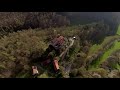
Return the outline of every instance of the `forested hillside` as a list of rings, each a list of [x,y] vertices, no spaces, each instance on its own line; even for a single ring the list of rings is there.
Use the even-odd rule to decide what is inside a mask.
[[[64,59],[59,61],[60,71],[61,69],[62,74],[62,78],[77,78],[75,77],[82,78],[119,78],[120,76],[120,41],[120,27],[116,30],[115,34],[110,35],[109,32],[111,32],[110,26],[104,22],[94,22],[87,24],[72,25],[70,20],[67,16],[53,12],[1,12],[0,15],[0,77],[3,78],[33,78],[32,73],[32,68],[30,68],[34,65],[38,66],[39,73],[38,78],[54,78],[58,77],[56,73],[53,72],[51,65],[46,66],[42,66],[40,62],[35,63],[34,60],[37,59],[41,61],[40,57],[45,51],[48,47],[50,43],[51,40],[58,34],[60,34],[66,38],[76,37],[76,41],[75,39],[73,46],[68,50],[67,54]]]

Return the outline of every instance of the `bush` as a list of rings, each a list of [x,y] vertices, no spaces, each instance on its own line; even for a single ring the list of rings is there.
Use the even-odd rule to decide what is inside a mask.
[[[69,76],[72,77],[76,77],[78,72],[77,69],[73,69],[70,73]]]
[[[67,19],[65,16],[57,15],[56,13],[52,12],[35,12],[37,13],[33,12],[35,13],[28,13],[25,20],[24,27],[27,28],[31,28],[29,27],[34,28],[40,28],[38,27],[44,28],[55,27],[66,26],[70,24],[70,21],[68,20]]]
[[[6,35],[11,32],[21,31],[22,29],[37,28],[44,28],[57,27],[66,26],[70,25],[70,22],[65,16],[59,15],[53,12],[1,12],[0,15],[0,36]]]
[[[108,35],[109,31],[109,26],[104,23],[98,22],[97,23],[87,24],[89,25],[84,25],[81,29],[82,31],[80,37],[81,41],[87,40],[90,41],[95,44],[97,43],[101,43],[105,37],[106,36]]]
[[[29,65],[30,62],[33,58],[40,57],[40,55],[44,52],[47,47],[47,45],[44,41],[44,35],[43,37],[41,36],[46,34],[45,33],[41,31],[42,32],[38,32],[33,30],[28,30],[30,31],[21,31],[14,33],[9,34],[8,36],[4,36],[4,37],[0,39],[0,59],[2,65],[4,65],[0,67],[5,69],[3,70],[5,71],[6,69],[10,69],[9,70],[14,72],[15,73],[11,73],[15,75],[22,70],[27,70],[31,68],[26,68],[26,65]],[[0,73],[1,74],[4,72],[2,71]],[[11,77],[11,76],[12,75],[8,76]],[[16,69],[18,70],[15,70]]]
[[[61,31],[60,35],[61,34],[65,31],[62,30],[66,30],[67,33],[72,28],[66,27],[62,27],[60,28],[52,28],[41,30],[40,28],[34,29],[24,30],[16,32],[10,33],[6,36],[0,39],[0,52],[1,68],[0,74],[1,76],[4,70],[5,72],[9,68],[12,74],[6,77],[20,77],[21,74],[21,78],[23,73],[23,77],[30,76],[28,75],[24,75],[25,73],[23,72],[27,72],[29,73],[31,70],[31,65],[33,64],[30,62],[36,58],[39,58],[44,51],[45,51],[48,46],[49,41],[53,38],[55,37],[56,33]],[[76,43],[75,46],[77,45],[77,47],[74,51],[76,52],[73,54],[76,54],[78,50],[77,48],[79,47],[79,43]],[[71,33],[72,36],[77,35],[77,33],[72,33],[72,30]],[[68,37],[68,33],[63,36]],[[7,63],[12,63],[8,65],[7,64]],[[56,32],[55,34],[54,30],[56,30]],[[74,56],[72,56],[73,58],[74,60]],[[2,76],[0,77],[4,77],[6,76]],[[5,63],[2,63],[3,62]]]
[[[26,15],[26,13],[20,12],[1,12],[0,15],[0,29],[4,31],[11,32],[15,30],[15,31],[21,29],[21,26],[23,26],[25,21]]]

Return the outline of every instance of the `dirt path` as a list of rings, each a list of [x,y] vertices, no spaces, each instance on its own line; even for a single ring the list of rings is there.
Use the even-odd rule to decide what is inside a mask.
[[[69,40],[71,43],[70,44],[66,49],[60,56],[62,59],[60,60],[63,60],[65,56],[69,49],[73,46],[74,42],[74,39],[70,38]],[[65,66],[64,73],[65,71],[65,76],[63,77],[68,78],[69,78],[69,72],[70,72],[73,61],[74,60],[70,61],[70,63],[69,64]]]
[[[62,60],[63,60],[68,50],[72,47],[74,43],[74,39],[70,38],[69,39],[70,43],[71,42],[69,46],[67,47],[65,51],[61,53],[60,57],[62,57],[61,61]]]

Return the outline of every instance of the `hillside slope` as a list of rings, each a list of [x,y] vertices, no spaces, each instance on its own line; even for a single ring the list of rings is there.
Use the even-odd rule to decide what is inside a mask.
[[[119,42],[120,36],[118,35],[106,37],[107,36],[107,32],[109,32],[109,27],[103,23],[95,23],[91,24],[75,26],[71,26],[67,27],[66,26],[55,28],[39,29],[41,28],[24,30],[11,33],[10,32],[7,36],[3,36],[0,40],[0,77],[3,78],[9,78],[13,77],[18,78],[34,78],[32,77],[31,66],[33,65],[37,65],[40,73],[38,77],[39,78],[57,78],[56,74],[52,72],[52,68],[50,65],[45,67],[41,66],[41,64],[39,63],[33,63],[32,61],[35,59],[40,57],[42,53],[46,50],[49,44],[50,40],[52,40],[58,33],[61,34],[67,38],[75,36],[77,38],[73,45],[69,51],[69,55],[67,55],[65,59],[59,62],[60,68],[65,78],[72,77],[88,78],[109,77],[108,74],[115,72],[117,72],[116,78],[117,77],[119,77],[119,71],[113,71],[114,70],[118,70],[119,66],[119,59],[115,59],[115,64],[117,68],[118,69],[114,68],[110,71],[108,70],[110,69],[102,67],[104,66],[108,67],[108,65],[101,62],[102,60],[107,61],[108,57],[108,56],[113,54],[115,57],[115,55],[120,52],[115,50],[119,50]],[[104,58],[101,60],[100,57]],[[110,53],[108,55],[107,51],[108,52]],[[114,46],[112,45],[115,44]],[[113,53],[114,50],[115,52]]]

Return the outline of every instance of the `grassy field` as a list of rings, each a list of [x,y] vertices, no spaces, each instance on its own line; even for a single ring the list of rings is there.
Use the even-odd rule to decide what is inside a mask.
[[[89,67],[92,69],[99,68],[99,65],[107,59],[112,53],[113,52],[119,49],[120,49],[120,42],[116,40],[113,45],[112,47],[105,51],[103,55],[98,59],[96,60],[94,64]],[[120,38],[120,36],[117,36],[120,35],[120,25],[116,33],[117,35],[113,36],[106,37],[103,42],[99,45],[96,44],[91,47],[89,52],[88,55],[90,55],[96,52],[101,48],[106,45],[106,44],[114,39]],[[118,66],[117,64],[117,68],[120,68],[119,64]]]
[[[105,55],[102,56],[100,61],[99,64],[105,61],[111,54],[113,52],[119,49],[120,49],[120,42],[116,41],[114,42],[114,46],[112,47],[103,54]],[[117,31],[116,34],[120,35],[120,26],[119,26]]]
[[[100,59],[100,63],[99,61],[98,65],[105,61],[112,53],[113,52],[119,49],[120,49],[120,42],[116,41],[115,40],[114,46],[105,52],[101,58]]]
[[[98,44],[96,44],[92,46],[89,51],[88,55],[90,55],[94,53],[96,52],[94,51],[97,51],[100,47],[100,45]]]
[[[116,34],[120,35],[120,24],[119,26]]]

